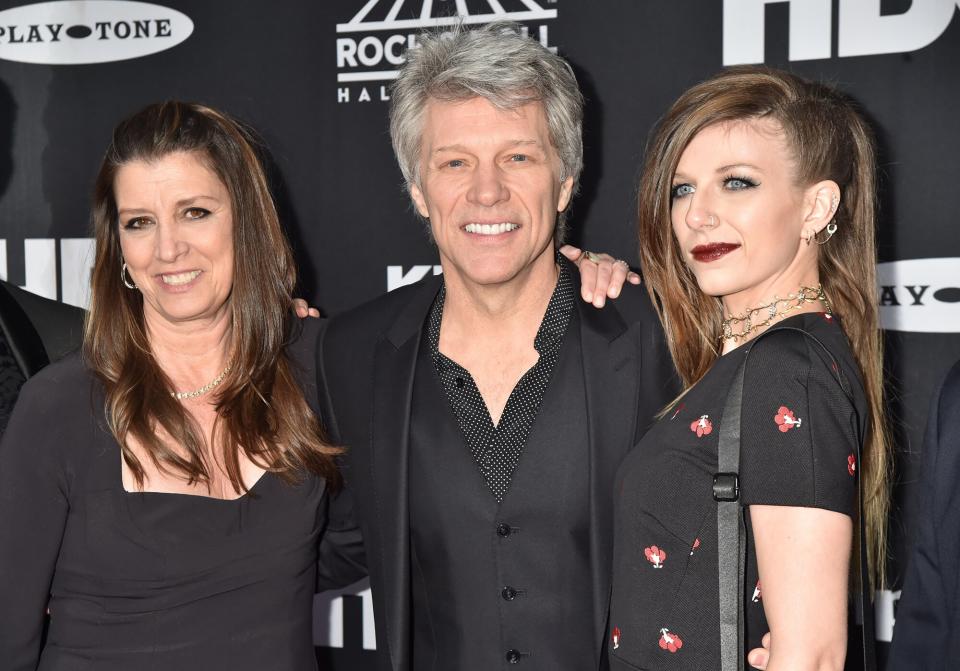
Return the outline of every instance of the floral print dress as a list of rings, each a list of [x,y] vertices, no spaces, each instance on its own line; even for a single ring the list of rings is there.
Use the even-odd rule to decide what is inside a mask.
[[[608,649],[612,671],[719,669],[720,644],[718,603],[717,508],[712,496],[713,475],[717,472],[717,440],[728,390],[746,350],[745,345],[719,358],[705,376],[657,422],[624,460],[616,482],[614,567]],[[778,505],[821,508],[855,516],[858,443],[863,432],[867,401],[850,346],[835,318],[823,313],[805,313],[784,320],[780,325],[807,330],[831,351],[852,389],[853,402],[841,390],[834,362],[804,334],[788,331],[769,335],[758,341],[748,360],[743,392],[740,487],[742,505]],[[758,575],[752,529],[746,512],[747,550],[744,602],[746,651],[757,646],[768,628],[763,611],[762,576]]]

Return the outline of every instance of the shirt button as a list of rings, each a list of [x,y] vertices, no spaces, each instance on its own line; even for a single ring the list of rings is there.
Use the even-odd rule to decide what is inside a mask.
[[[515,599],[517,595],[517,591],[513,588],[508,586],[501,589],[501,595],[503,599],[507,601],[511,601]]]
[[[511,526],[505,523],[500,523],[497,527],[496,531],[499,537],[505,538],[511,535],[512,531]]]
[[[521,656],[520,652],[514,649],[510,649],[506,652],[505,657],[506,661],[510,664],[517,664],[520,662]]]

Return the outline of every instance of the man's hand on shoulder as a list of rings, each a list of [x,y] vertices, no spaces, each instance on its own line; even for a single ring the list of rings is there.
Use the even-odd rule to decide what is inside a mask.
[[[640,276],[631,270],[626,262],[604,253],[594,253],[565,244],[559,251],[578,268],[581,275],[581,295],[584,301],[602,309],[607,298],[616,299],[620,294],[624,283],[628,282],[635,285],[640,284]]]

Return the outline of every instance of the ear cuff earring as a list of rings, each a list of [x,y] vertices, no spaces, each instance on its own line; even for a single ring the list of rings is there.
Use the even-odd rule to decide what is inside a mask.
[[[822,240],[818,239],[814,233],[813,239],[820,245],[826,244],[838,230],[838,225],[834,219],[832,219],[829,224],[825,227],[826,235]],[[840,200],[839,196],[833,195],[831,198],[831,218],[836,213]]]

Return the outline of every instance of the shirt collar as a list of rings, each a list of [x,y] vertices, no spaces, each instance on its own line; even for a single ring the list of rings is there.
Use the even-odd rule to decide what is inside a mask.
[[[575,301],[575,293],[570,269],[571,264],[565,262],[557,251],[557,263],[559,267],[559,276],[534,341],[534,347],[540,353],[552,347],[558,346],[561,342],[572,314]],[[439,355],[439,339],[445,296],[445,283],[440,289],[430,311],[428,325],[428,334],[433,358],[437,359]]]

